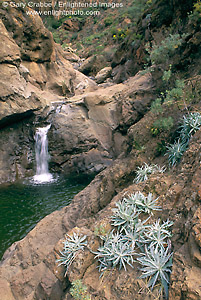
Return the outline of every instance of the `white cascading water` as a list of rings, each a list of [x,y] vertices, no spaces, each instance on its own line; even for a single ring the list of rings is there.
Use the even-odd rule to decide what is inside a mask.
[[[53,177],[51,173],[49,172],[48,167],[49,156],[48,151],[48,140],[47,135],[49,128],[50,130],[51,124],[47,126],[42,128],[38,128],[36,131],[35,136],[35,143],[36,163],[36,174],[33,179],[34,179],[34,182],[38,183],[42,183],[49,182],[53,181]]]

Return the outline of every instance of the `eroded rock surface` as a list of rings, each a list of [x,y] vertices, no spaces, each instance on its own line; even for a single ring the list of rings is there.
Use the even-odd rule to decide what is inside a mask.
[[[150,73],[142,77],[138,73],[135,77],[131,78],[123,84],[119,84],[100,88],[92,92],[85,93],[73,97],[64,104],[56,108],[56,113],[51,114],[48,119],[52,125],[49,136],[49,148],[52,159],[51,164],[57,171],[62,170],[68,174],[72,172],[97,173],[112,163],[112,161],[122,153],[125,153],[128,146],[128,140],[126,134],[127,129],[144,116],[154,96],[154,85]],[[56,143],[57,147],[53,147]]]

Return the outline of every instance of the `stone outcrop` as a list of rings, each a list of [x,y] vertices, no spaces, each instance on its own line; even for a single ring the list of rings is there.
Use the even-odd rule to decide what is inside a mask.
[[[52,101],[56,101],[74,94],[77,85],[88,78],[83,75],[79,75],[65,57],[65,54],[59,45],[54,44],[52,35],[44,26],[41,19],[38,15],[32,15],[33,11],[27,7],[19,9],[8,6],[7,9],[0,9],[0,16],[2,20],[0,22],[1,35],[0,48],[0,60],[1,64],[0,89],[0,125],[4,126],[4,124],[12,123],[12,118],[17,114],[23,115],[26,112],[39,110],[47,105]],[[88,80],[88,86],[96,84]]]
[[[124,83],[106,87],[102,87],[94,91],[75,96],[65,102],[66,103],[55,108],[56,113],[51,113],[47,120],[52,124],[49,135],[49,151],[51,155],[51,166],[57,171],[63,171],[68,174],[74,172],[81,172],[90,174],[99,172],[112,163],[112,161],[122,153],[125,153],[128,146],[128,140],[126,134],[126,130],[144,116],[154,96],[154,87],[150,73],[142,77],[139,74]]]
[[[102,69],[96,74],[95,79],[97,83],[103,83],[106,79],[110,77],[112,72],[112,68],[110,67],[106,67]]]

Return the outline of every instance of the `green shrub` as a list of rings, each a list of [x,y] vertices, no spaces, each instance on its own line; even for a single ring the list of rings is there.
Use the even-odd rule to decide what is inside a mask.
[[[111,15],[110,17],[108,17],[104,19],[104,23],[106,27],[111,25],[113,23],[113,19]]]
[[[167,141],[163,140],[162,141],[157,143],[156,152],[156,156],[164,155],[165,154],[167,150],[166,146],[166,142]]]
[[[197,2],[197,3],[194,4],[194,10],[197,12],[201,13],[201,1],[199,0]]]
[[[185,84],[183,80],[176,80],[176,84],[175,88],[173,88],[170,90],[166,91],[166,94],[164,102],[165,104],[170,105],[183,99],[184,88]]]
[[[56,43],[61,44],[61,39],[58,33],[56,32],[51,33],[53,34],[53,38]]]
[[[73,33],[70,39],[71,42],[77,39],[78,35],[78,33]]]
[[[173,35],[171,34],[163,40],[160,45],[155,44],[151,47],[150,43],[149,42],[146,46],[146,49],[150,56],[150,60],[152,65],[157,64],[163,64],[167,65],[167,62],[168,64],[171,57],[172,57],[178,47],[181,46],[182,42],[186,35],[184,33],[181,37],[179,34],[175,34]]]
[[[94,229],[94,235],[101,237],[106,235],[108,232],[106,229],[107,228],[103,225],[99,225],[101,226],[96,226]]]
[[[169,68],[167,71],[164,71],[162,79],[163,81],[168,83],[172,75],[172,69],[171,71],[172,67],[172,66],[170,63]]]
[[[171,118],[173,117],[170,117],[166,118],[160,118],[154,122],[151,128],[151,132],[153,136],[156,136],[159,132],[168,131],[173,127],[174,123],[173,119]]]
[[[161,114],[163,111],[163,107],[164,105],[169,106],[175,103],[179,104],[181,100],[182,101],[185,101],[184,96],[184,89],[185,85],[184,80],[176,80],[175,87],[171,89],[165,91],[164,93],[162,92],[160,97],[159,97],[154,101],[152,102],[151,107],[151,111],[155,114]],[[173,123],[169,117],[167,121],[167,119],[162,122],[162,117],[159,122],[159,120],[157,120],[159,128],[160,126],[165,128],[165,123],[169,123],[168,128]],[[160,122],[161,124],[161,125],[159,124]]]
[[[72,287],[70,289],[70,293],[73,297],[76,300],[91,300],[91,296],[87,293],[87,286],[83,285],[82,281],[80,280],[76,280],[72,282]]]

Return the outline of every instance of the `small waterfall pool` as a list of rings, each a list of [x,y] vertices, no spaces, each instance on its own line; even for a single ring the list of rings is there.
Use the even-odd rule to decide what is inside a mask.
[[[15,183],[8,186],[0,186],[0,259],[5,251],[12,243],[21,239],[44,217],[54,211],[62,208],[70,203],[74,196],[90,182],[91,178],[83,177],[70,179],[60,176],[56,180],[49,183],[34,183],[34,181],[20,182]]]

